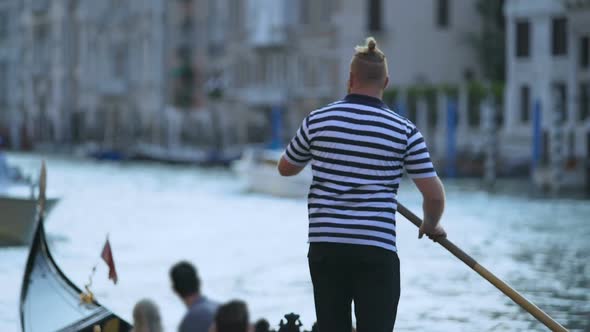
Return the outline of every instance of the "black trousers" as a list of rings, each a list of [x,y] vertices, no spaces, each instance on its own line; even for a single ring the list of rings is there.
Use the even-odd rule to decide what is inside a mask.
[[[317,321],[320,332],[348,332],[352,330],[351,303],[354,302],[357,332],[391,332],[394,326],[400,294],[400,277],[399,260],[397,254],[380,248],[351,245],[322,244],[310,244],[310,251],[308,256],[310,272],[313,285]]]

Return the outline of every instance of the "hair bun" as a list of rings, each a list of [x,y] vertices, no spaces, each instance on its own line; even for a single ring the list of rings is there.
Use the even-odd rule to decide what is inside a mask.
[[[375,51],[377,44],[374,38],[372,37],[368,37],[366,41],[367,49],[368,47],[369,52],[371,52]]]

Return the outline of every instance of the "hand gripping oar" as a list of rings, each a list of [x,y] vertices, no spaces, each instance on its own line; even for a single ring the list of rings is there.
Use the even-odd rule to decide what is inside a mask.
[[[492,284],[533,316],[547,327],[553,331],[569,331],[535,305],[524,297],[518,292],[481,265],[474,259],[446,238],[443,238],[436,241],[438,243]],[[400,203],[398,203],[398,212],[419,228],[422,224],[422,220]]]

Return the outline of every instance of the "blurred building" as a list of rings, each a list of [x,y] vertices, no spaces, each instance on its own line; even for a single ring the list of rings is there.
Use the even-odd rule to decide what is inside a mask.
[[[206,94],[205,88],[207,64],[209,4],[209,0],[177,0],[175,1],[164,1],[166,8],[166,39],[165,51],[170,72],[171,78],[168,94],[168,101],[177,107],[187,109],[195,107],[201,107],[205,104]]]
[[[443,0],[421,1],[404,0],[398,1],[370,0],[365,1],[343,0],[337,11],[335,20],[341,34],[339,49],[341,57],[352,53],[353,46],[362,42],[367,35],[375,36],[380,46],[388,57],[391,84],[395,86],[404,86],[417,83],[430,84],[460,84],[468,77],[478,78],[478,65],[473,51],[467,41],[467,35],[480,31],[480,19],[477,13],[474,0]],[[347,74],[349,59],[345,58],[340,71]]]
[[[209,0],[180,0],[176,1],[154,0],[139,1],[43,0],[2,0],[0,4],[0,134],[18,145],[18,141],[62,143],[96,142],[111,147],[127,146],[138,141],[166,141],[170,130],[181,125],[183,115],[206,105],[207,92],[209,33],[206,25],[212,20],[207,13]]]
[[[166,56],[169,73],[167,100],[167,144],[171,146],[187,143],[194,145],[212,146],[221,144],[226,136],[235,136],[227,125],[230,113],[220,101],[223,97],[223,91],[227,69],[225,68],[226,40],[230,23],[228,21],[228,0],[178,0],[166,2],[167,12]],[[225,136],[221,135],[223,131],[227,132]]]
[[[19,111],[22,109],[21,98],[22,86],[19,77],[19,72],[22,56],[21,50],[18,46],[19,42],[18,36],[21,32],[21,26],[18,18],[22,8],[22,1],[16,0],[0,1],[0,137],[8,138],[12,141],[19,143],[19,139],[21,134],[19,130],[23,121],[22,115]],[[8,124],[16,124],[13,126]]]
[[[75,101],[71,99],[75,94],[74,75],[76,56],[68,35],[76,31],[73,20],[72,3],[68,1],[24,1],[22,9],[15,18],[21,22],[20,35],[14,35],[20,40],[14,49],[22,54],[22,60],[17,68],[21,85],[23,123],[19,123],[23,128],[25,138],[34,138],[44,141],[50,140],[59,142],[65,140],[69,126],[69,118],[72,113]]]
[[[25,130],[27,139],[39,142],[65,143],[90,139],[108,144],[124,144],[150,126],[156,116],[163,108],[165,100],[164,25],[164,3],[160,0],[154,0],[137,2],[74,0],[53,1],[45,0],[25,0],[14,18],[21,33],[11,35],[18,41],[11,45],[12,51],[22,54],[22,62],[15,68],[22,83],[16,96],[22,98],[20,110],[25,119],[19,123]]]
[[[286,121],[288,130],[284,135],[289,136],[305,114],[322,104],[341,98],[345,94],[350,60],[355,45],[362,44],[367,36],[374,35],[382,49],[387,55],[390,67],[391,84],[402,88],[416,84],[461,84],[468,78],[478,77],[478,69],[474,53],[466,42],[466,35],[480,30],[474,0],[464,1],[441,0],[433,1],[398,0],[394,1],[370,0],[366,1],[346,0],[331,0],[317,1],[307,0],[285,1],[260,0],[238,1],[228,0],[230,17],[229,22],[230,38],[227,97],[251,111],[250,119],[260,121],[270,118],[271,109],[289,110]],[[262,136],[268,136],[268,132],[256,130]]]
[[[514,153],[531,156],[535,144],[539,145],[537,156],[532,155],[532,159],[539,158],[540,165],[562,168],[563,173],[571,173],[573,181],[579,182],[580,174],[590,158],[590,0],[539,0],[535,1],[517,0],[509,0],[505,7],[507,30],[507,80],[505,104],[506,112],[506,122],[505,131]],[[536,115],[540,116],[539,136],[536,143],[533,136]]]
[[[340,84],[345,85],[348,74],[349,57],[353,51],[353,46],[362,43],[365,37],[371,35],[375,36],[381,48],[387,56],[390,74],[390,85],[398,91],[397,104],[390,106],[417,124],[429,143],[431,151],[435,159],[444,159],[447,133],[447,107],[443,96],[442,86],[452,86],[458,90],[458,112],[456,129],[457,133],[459,150],[466,150],[473,154],[482,149],[484,144],[479,123],[473,124],[466,86],[469,81],[482,79],[476,53],[468,41],[469,36],[477,34],[481,31],[481,19],[476,9],[476,0],[443,0],[421,1],[404,0],[396,1],[370,0],[363,1],[343,0],[335,17],[336,30],[340,33],[338,45],[338,53],[341,58],[338,72]],[[412,88],[419,87],[435,87],[437,91],[433,98],[412,96]]]
[[[131,144],[140,137],[149,137],[157,134],[159,130],[158,123],[162,121],[162,114],[166,101],[166,66],[164,54],[165,38],[165,3],[160,0],[153,0],[137,2],[119,1],[98,1],[83,0],[76,3],[76,15],[79,34],[72,36],[71,41],[77,45],[72,53],[77,56],[77,96],[76,111],[79,116],[72,122],[79,132],[76,141],[91,139],[112,147]]]
[[[29,140],[55,142],[80,142],[89,140],[107,145],[126,145],[139,140],[159,142],[189,138],[193,140],[228,140],[247,142],[262,142],[270,136],[270,122],[285,124],[279,137],[287,138],[310,110],[345,95],[349,61],[355,45],[363,43],[365,37],[373,34],[388,57],[392,85],[403,88],[418,84],[462,84],[466,78],[478,77],[478,69],[474,54],[465,41],[466,34],[479,30],[475,1],[440,0],[424,2],[405,0],[389,1],[313,0],[154,0],[134,2],[114,0],[102,1],[78,0],[1,1],[2,6],[18,11],[7,21],[3,19],[0,27],[10,26],[9,41],[0,46],[0,59],[20,62],[3,76],[16,75],[10,82],[20,82],[9,95],[14,101],[10,128],[20,127]],[[459,128],[467,127],[465,117],[459,116]],[[416,116],[415,121],[423,127],[425,119]],[[199,108],[207,112],[190,112]],[[216,137],[211,132],[224,132]]]

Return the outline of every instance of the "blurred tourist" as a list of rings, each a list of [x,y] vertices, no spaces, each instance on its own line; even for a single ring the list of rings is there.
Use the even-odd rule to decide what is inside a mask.
[[[270,326],[269,322],[265,319],[261,318],[263,319],[259,319],[254,325],[254,332],[269,332],[270,330]]]
[[[212,322],[218,306],[216,302],[210,300],[201,294],[201,282],[193,265],[185,261],[174,264],[170,271],[170,275],[174,292],[178,295],[186,306],[188,310],[181,322],[179,326],[179,332],[207,332]]]
[[[148,299],[143,299],[136,304],[133,310],[133,317],[134,323],[133,332],[162,332],[163,330],[161,323],[161,317],[158,308],[155,303]]]
[[[249,323],[249,315],[246,303],[239,300],[234,300],[220,306],[215,316],[214,323],[209,332],[246,332],[253,331]]]

